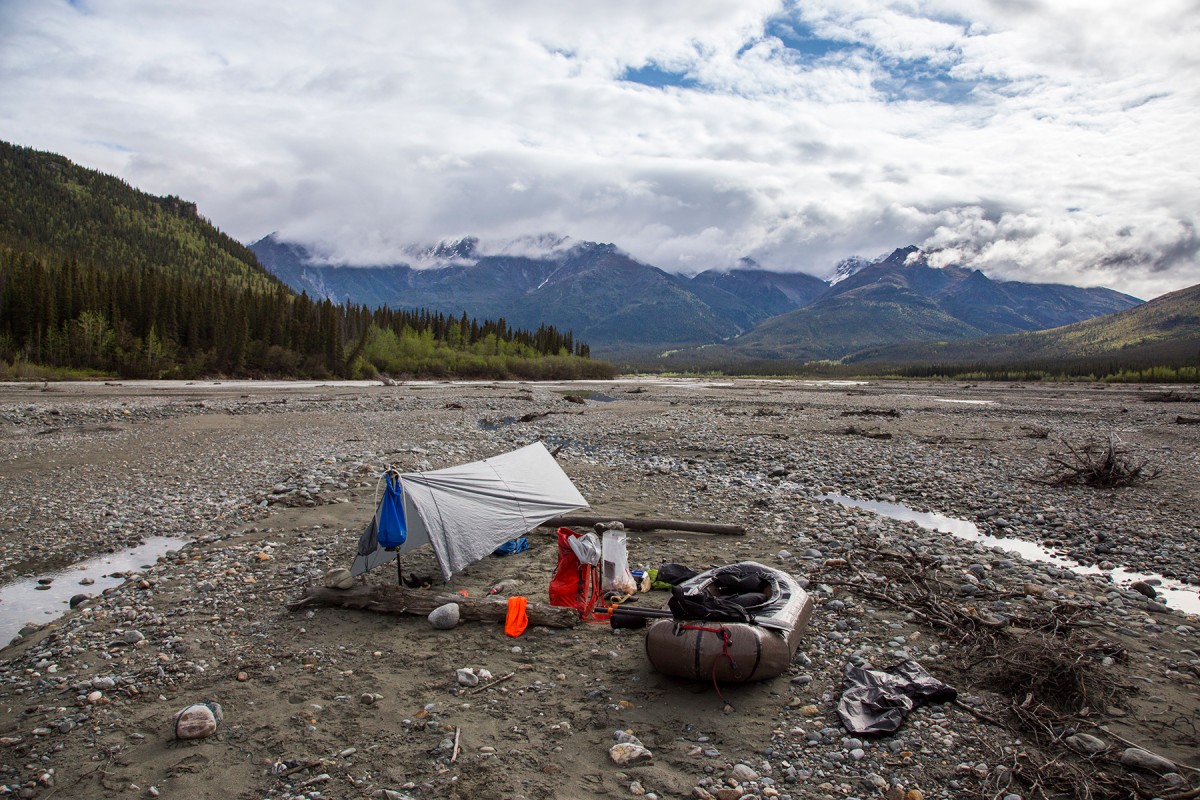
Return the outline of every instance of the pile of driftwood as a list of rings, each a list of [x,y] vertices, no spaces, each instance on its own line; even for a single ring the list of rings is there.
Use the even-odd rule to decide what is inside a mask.
[[[1049,465],[1038,481],[1054,486],[1082,485],[1097,488],[1131,487],[1158,477],[1161,473],[1161,468],[1150,465],[1146,459],[1136,457],[1116,436],[1111,436],[1105,442],[1093,441],[1078,446],[1063,442],[1064,452],[1049,457]]]
[[[989,775],[982,797],[1016,793],[1028,798],[1070,798],[1074,799],[1171,797],[1177,800],[1200,798],[1200,788],[1163,796],[1158,782],[1120,766],[1120,749],[1086,753],[1069,739],[1073,733],[1099,730],[1102,737],[1134,746],[1104,727],[1105,709],[1134,691],[1133,686],[1117,677],[1120,672],[1102,665],[1126,660],[1125,648],[1100,634],[1101,626],[1086,619],[1083,609],[1065,601],[1048,610],[1001,614],[988,609],[988,600],[1014,596],[984,591],[969,598],[957,592],[962,581],[941,571],[941,561],[917,552],[886,547],[866,536],[850,557],[828,561],[820,580],[861,597],[900,609],[951,640],[948,663],[958,676],[950,682],[971,693],[985,691],[1001,701],[980,706],[957,702],[958,707],[986,723],[1003,727],[1027,744],[1011,752],[995,754],[997,763],[1006,765]],[[1197,776],[1182,765],[1179,770]]]

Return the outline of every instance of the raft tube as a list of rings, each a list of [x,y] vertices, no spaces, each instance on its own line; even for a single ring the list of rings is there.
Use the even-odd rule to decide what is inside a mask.
[[[766,680],[780,675],[791,662],[813,612],[813,600],[788,573],[754,562],[740,562],[704,572],[680,585],[688,594],[717,593],[714,580],[722,571],[755,569],[762,572],[763,584],[759,590],[768,596],[765,602],[747,608],[754,622],[721,622],[706,620],[658,619],[649,624],[645,638],[647,655],[655,671],[688,679],[734,683]]]

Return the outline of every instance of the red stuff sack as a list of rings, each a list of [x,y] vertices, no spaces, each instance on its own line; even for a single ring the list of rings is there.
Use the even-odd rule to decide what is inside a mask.
[[[579,611],[581,618],[588,619],[601,595],[598,566],[581,562],[570,545],[570,540],[581,535],[569,528],[561,527],[557,529],[558,541],[558,561],[556,570],[549,587],[550,604],[554,606],[574,608]]]

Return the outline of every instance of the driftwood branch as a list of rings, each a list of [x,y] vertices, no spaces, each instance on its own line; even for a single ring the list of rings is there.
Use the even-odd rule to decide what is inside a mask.
[[[481,684],[470,689],[469,692],[473,694],[491,688],[496,685],[510,679],[515,676],[516,672],[510,672],[485,684]]]
[[[745,535],[745,528],[739,525],[697,522],[667,519],[637,518],[629,518],[595,515],[563,515],[543,522],[539,527],[557,528],[574,526],[585,527],[612,521],[620,522],[626,530],[642,532],[657,530],[666,530],[738,536]]]
[[[507,600],[500,598],[472,598],[453,593],[442,593],[391,585],[360,585],[344,590],[325,587],[310,587],[302,598],[289,604],[287,609],[294,611],[312,606],[320,606],[357,609],[388,614],[409,614],[424,615],[447,603],[458,603],[461,619],[500,622],[507,618]],[[573,627],[581,621],[577,609],[552,606],[543,603],[527,602],[526,613],[530,625],[563,628]]]

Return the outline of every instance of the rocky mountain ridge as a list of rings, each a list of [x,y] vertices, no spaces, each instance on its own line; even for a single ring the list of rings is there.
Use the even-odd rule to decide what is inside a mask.
[[[249,245],[266,268],[294,289],[337,301],[407,308],[427,308],[449,314],[503,318],[511,324],[534,328],[543,323],[572,330],[603,356],[635,355],[646,359],[661,351],[714,347],[731,361],[753,358],[801,360],[842,357],[863,348],[901,342],[965,338],[1054,327],[1133,307],[1142,301],[1108,289],[991,280],[981,272],[957,266],[934,268],[916,247],[901,248],[880,259],[845,259],[828,282],[804,271],[771,271],[746,258],[731,270],[710,269],[693,276],[673,274],[634,259],[614,244],[545,239],[527,254],[491,254],[472,237],[413,250],[412,262],[359,268],[325,263],[302,246],[271,235]]]

